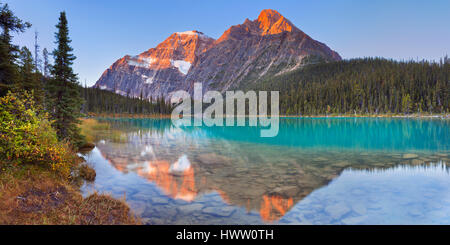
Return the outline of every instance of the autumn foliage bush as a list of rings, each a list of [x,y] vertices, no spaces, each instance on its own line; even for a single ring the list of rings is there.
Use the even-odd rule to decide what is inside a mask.
[[[75,160],[75,155],[68,143],[59,142],[55,131],[52,127],[47,114],[35,104],[32,94],[26,92],[18,94],[10,92],[5,96],[0,98],[0,161],[8,163],[21,164],[38,164],[51,169],[68,177],[70,174],[70,169]]]

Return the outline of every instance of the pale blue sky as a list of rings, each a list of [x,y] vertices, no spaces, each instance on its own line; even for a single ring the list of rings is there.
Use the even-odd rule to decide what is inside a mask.
[[[450,52],[450,1],[446,0],[423,1],[411,0],[390,0],[354,1],[346,0],[334,1],[316,0],[302,1],[298,0],[276,1],[257,0],[253,1],[231,0],[195,1],[183,0],[159,1],[129,0],[125,1],[111,0],[11,0],[5,1],[20,18],[32,23],[34,27],[14,39],[16,43],[33,48],[34,30],[38,30],[41,49],[45,47],[50,51],[54,48],[54,34],[60,11],[66,10],[74,52],[77,57],[74,66],[82,84],[86,80],[88,85],[93,85],[107,67],[126,54],[135,55],[155,46],[174,32],[190,30],[199,30],[216,39],[232,25],[244,23],[245,18],[256,19],[261,10],[269,8],[277,10],[299,28],[316,40],[323,42],[336,51],[344,58],[376,56],[397,59],[417,59],[437,60]]]

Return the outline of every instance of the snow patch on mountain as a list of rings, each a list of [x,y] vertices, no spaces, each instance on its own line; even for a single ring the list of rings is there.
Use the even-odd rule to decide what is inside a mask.
[[[156,74],[155,72],[153,75],[154,76],[149,77],[145,75],[142,75],[143,80],[144,78],[144,83],[148,84],[152,84],[154,82],[153,80]]]
[[[212,38],[206,35],[201,32],[195,31],[186,31],[184,32],[176,32],[176,34],[181,35],[197,35],[202,38],[207,38],[211,39]]]
[[[179,71],[185,75],[187,74],[191,66],[191,63],[183,60],[171,60],[171,62],[172,66],[177,67]]]
[[[136,56],[134,56],[128,60],[128,63],[129,65],[138,67],[147,68],[154,62],[155,62],[155,59],[151,58],[143,58]]]
[[[175,32],[179,35],[197,35],[198,33],[194,31],[187,31],[183,32]]]
[[[125,92],[117,89],[115,92],[116,93],[122,95],[122,96],[126,96],[128,94]]]

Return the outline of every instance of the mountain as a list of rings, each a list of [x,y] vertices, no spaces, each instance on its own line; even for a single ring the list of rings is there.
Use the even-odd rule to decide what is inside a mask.
[[[324,44],[313,39],[296,27],[287,19],[275,10],[263,10],[258,17],[253,21],[246,19],[243,24],[233,26],[226,30],[219,39],[215,40],[197,31],[182,32],[173,34],[155,48],[150,49],[137,56],[125,56],[114,63],[111,67],[106,70],[94,86],[103,89],[113,91],[124,95],[128,93],[132,96],[155,97],[169,98],[171,93],[181,89],[192,92],[194,82],[202,82],[204,90],[215,90],[224,91],[228,89],[239,88],[244,84],[255,83],[265,77],[278,75],[293,70],[314,60],[327,61],[337,61],[342,59],[339,55]]]
[[[187,31],[174,33],[156,47],[148,50],[136,56],[126,56],[118,60],[104,72],[98,81],[96,82],[95,87],[108,90],[113,91],[122,95],[140,96],[142,91],[143,98],[152,96],[154,98],[164,96],[182,86],[186,76],[191,66],[197,59],[199,55],[209,49],[213,44],[215,40],[197,31]]]

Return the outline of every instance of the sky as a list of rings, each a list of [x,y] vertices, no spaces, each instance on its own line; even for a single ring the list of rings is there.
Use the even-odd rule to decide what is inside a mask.
[[[34,49],[34,32],[38,31],[38,40],[41,50],[46,47],[50,52],[55,48],[54,35],[60,11],[66,11],[69,24],[69,33],[76,58],[74,68],[82,84],[93,85],[107,68],[118,59],[128,54],[135,55],[154,47],[173,33],[190,30],[197,30],[217,39],[230,26],[243,23],[246,18],[256,19],[262,9],[275,9],[288,19],[295,25],[314,39],[324,43],[337,52],[345,59],[364,57],[382,57],[400,60],[422,59],[439,61],[440,58],[450,53],[450,0],[394,0],[376,0],[366,1],[336,0],[332,1],[322,0],[280,0],[276,1],[258,0],[253,1],[233,0],[216,0],[208,1],[178,0],[162,1],[138,0],[2,0],[7,3],[16,15],[23,20],[30,22],[33,26],[24,33],[15,35],[14,40],[16,44]]]

